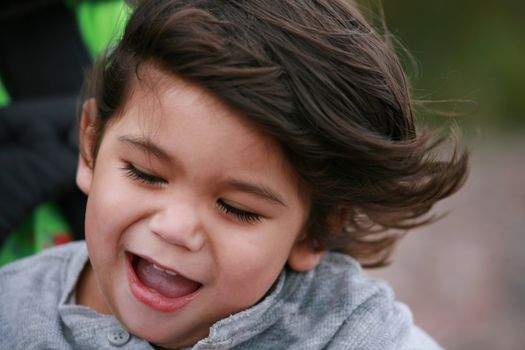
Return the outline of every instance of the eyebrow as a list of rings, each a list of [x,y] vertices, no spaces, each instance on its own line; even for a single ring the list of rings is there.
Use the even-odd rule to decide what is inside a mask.
[[[226,185],[234,189],[261,197],[287,207],[287,206],[281,196],[267,186],[260,184],[256,184],[235,179],[230,179],[226,181]],[[160,147],[155,144],[150,140],[139,137],[129,135],[119,136],[118,140],[125,144],[138,149],[146,153],[154,156],[160,160],[166,161],[172,164],[176,164],[176,160]]]
[[[168,153],[158,146],[151,141],[147,139],[131,136],[125,135],[127,136],[121,136],[117,139],[122,142],[128,145],[138,149],[146,153],[154,156],[160,160],[166,161],[173,164],[176,162]]]
[[[265,185],[255,184],[247,182],[232,179],[232,180],[227,181],[227,185],[233,188],[243,192],[250,193],[277,203],[286,207],[287,206],[281,196],[266,186]]]

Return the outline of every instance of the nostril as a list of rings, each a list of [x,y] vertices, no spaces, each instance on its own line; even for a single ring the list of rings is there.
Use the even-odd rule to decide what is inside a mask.
[[[151,217],[148,226],[151,232],[169,244],[179,246],[191,251],[195,251],[200,250],[204,242],[202,227],[199,217],[195,210],[191,210],[186,206],[180,205],[174,206],[157,213]]]

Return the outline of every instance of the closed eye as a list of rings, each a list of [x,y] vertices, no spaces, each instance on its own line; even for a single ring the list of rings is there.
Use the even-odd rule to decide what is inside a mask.
[[[125,175],[136,181],[149,185],[161,186],[167,183],[167,181],[160,177],[151,174],[137,168],[131,163],[126,163],[126,165],[121,168],[125,173]]]
[[[225,213],[230,216],[232,216],[236,219],[244,223],[252,224],[261,221],[263,217],[261,215],[248,211],[237,208],[228,204],[221,199],[220,198],[217,202],[218,207]]]

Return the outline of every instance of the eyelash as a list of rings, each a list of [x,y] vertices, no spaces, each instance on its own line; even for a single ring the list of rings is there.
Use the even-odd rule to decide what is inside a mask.
[[[244,223],[252,224],[261,221],[262,217],[255,213],[239,209],[230,205],[226,203],[220,198],[217,202],[218,207],[226,214],[234,217],[240,221]],[[154,185],[159,186],[164,184],[167,182],[165,180],[157,176],[146,173],[138,169],[134,166],[129,163],[122,168],[127,176],[139,182],[149,185]]]
[[[261,221],[262,217],[255,213],[243,210],[237,208],[227,204],[220,198],[217,202],[218,207],[225,213],[229,215],[233,216],[241,222],[250,224],[255,223]]]
[[[165,184],[166,182],[165,180],[157,176],[146,173],[138,169],[130,163],[128,163],[121,169],[124,170],[126,175],[136,181],[149,185],[157,185],[157,186]]]

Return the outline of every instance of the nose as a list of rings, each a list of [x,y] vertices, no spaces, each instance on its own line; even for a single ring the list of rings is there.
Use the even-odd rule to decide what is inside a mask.
[[[188,250],[194,252],[199,251],[204,244],[205,238],[202,225],[196,210],[191,204],[178,202],[164,207],[153,215],[149,222],[149,227],[152,232],[167,242],[171,244],[183,247]]]

